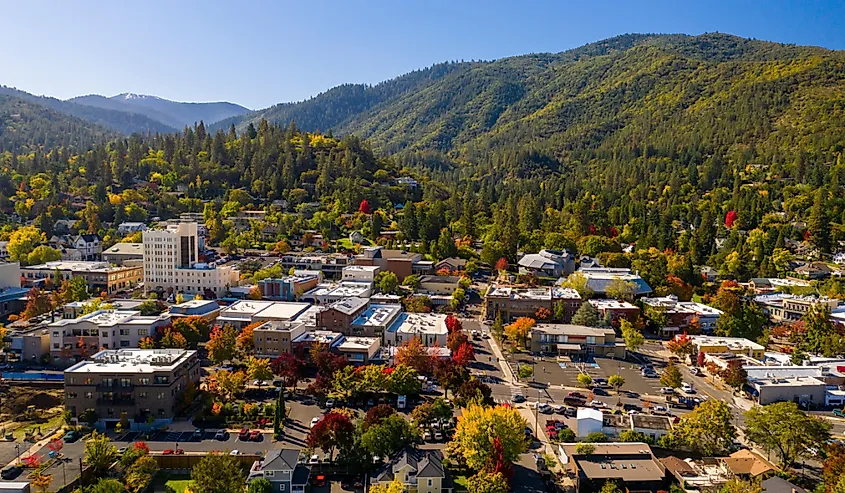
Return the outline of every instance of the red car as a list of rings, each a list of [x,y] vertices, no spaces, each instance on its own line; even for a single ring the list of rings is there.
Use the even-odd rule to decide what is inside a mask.
[[[172,455],[174,454],[174,450],[172,449],[167,449],[162,452],[163,455]]]
[[[252,441],[261,441],[262,436],[259,430],[253,430],[249,435],[249,440]]]
[[[238,435],[238,439],[242,441],[245,441],[249,439],[249,430],[248,428],[244,428],[242,429],[241,429]]]

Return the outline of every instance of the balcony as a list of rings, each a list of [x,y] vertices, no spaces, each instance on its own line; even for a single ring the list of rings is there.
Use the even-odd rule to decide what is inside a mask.
[[[120,384],[115,384],[109,385],[102,383],[96,385],[96,391],[101,392],[132,392],[134,389],[134,384],[131,383],[122,385]]]

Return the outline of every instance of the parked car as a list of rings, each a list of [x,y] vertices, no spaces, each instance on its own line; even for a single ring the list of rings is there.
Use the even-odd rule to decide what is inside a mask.
[[[676,391],[673,388],[669,387],[661,387],[660,389],[660,393],[663,394],[672,394]]]
[[[215,434],[215,440],[222,441],[226,441],[228,438],[228,432],[224,429],[219,429]]]
[[[335,405],[335,401],[332,399],[328,399],[326,402],[326,408],[330,409],[334,407]]]
[[[243,428],[239,431],[238,438],[239,440],[244,441],[248,440],[249,436],[249,429],[247,428]]]
[[[194,431],[194,432],[191,437],[192,440],[202,440],[202,439],[204,435],[204,430],[200,428],[199,428]]]
[[[609,387],[608,380],[604,378],[596,378],[594,379],[593,380],[593,384],[598,387]]]
[[[249,439],[251,441],[261,441],[262,437],[262,436],[259,430],[254,430],[250,432]]]
[[[319,454],[314,454],[310,456],[308,463],[311,464],[318,464],[320,463],[320,459]]]
[[[592,393],[597,396],[609,396],[609,394],[607,391],[600,387],[595,387],[592,389]]]
[[[546,403],[540,403],[538,406],[538,411],[544,414],[551,414],[553,411],[552,406]]]
[[[556,405],[558,406],[554,406],[554,409],[555,413],[560,414],[564,414],[566,410],[566,406],[562,405]]]
[[[312,479],[312,485],[316,487],[321,487],[325,486],[327,482],[326,477],[326,476],[322,474],[317,474],[319,475],[315,475]]]
[[[703,372],[698,367],[694,367],[690,369],[690,373],[694,376],[699,376],[703,375]]]
[[[443,439],[443,433],[440,431],[438,430],[434,432],[434,440],[437,441],[442,441]]]
[[[310,428],[313,428],[322,418],[321,416],[317,416],[313,418],[312,419],[310,422]]]
[[[695,391],[691,383],[683,382],[682,385],[682,389],[685,393],[690,394],[695,393]]]
[[[431,441],[432,437],[432,433],[428,430],[423,433],[422,438],[425,441]]]
[[[23,472],[22,468],[15,465],[11,465],[3,469],[0,473],[0,477],[4,480],[8,480],[10,481],[16,479]]]
[[[576,391],[572,391],[567,394],[567,397],[578,398],[584,400],[586,400],[587,396],[581,393]]]
[[[71,430],[66,433],[63,437],[63,441],[66,443],[73,443],[81,438],[82,434],[82,433],[76,430]]]
[[[564,416],[569,417],[575,417],[577,414],[577,409],[573,407],[567,407],[564,412]]]
[[[597,400],[593,400],[589,402],[589,406],[595,408],[601,408],[606,407],[605,403],[601,401]]]

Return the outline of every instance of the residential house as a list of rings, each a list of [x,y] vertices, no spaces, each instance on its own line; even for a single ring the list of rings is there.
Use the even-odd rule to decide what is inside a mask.
[[[251,468],[248,477],[249,481],[258,478],[263,478],[269,481],[272,486],[273,493],[304,492],[309,481],[311,471],[307,465],[300,464],[298,460],[301,451],[294,449],[275,449],[268,451],[264,458],[255,462]]]
[[[99,260],[102,252],[102,245],[101,240],[97,234],[82,234],[81,235],[74,237],[72,241],[72,247],[79,251],[83,260],[89,261],[94,260]]]
[[[147,229],[147,225],[142,222],[124,222],[119,225],[117,230],[118,234],[124,235],[128,235],[137,232],[145,231]]]
[[[829,277],[833,270],[826,264],[822,262],[808,262],[799,266],[794,269],[795,274],[807,279],[814,280],[823,279]]]
[[[575,263],[573,255],[567,250],[549,250],[545,249],[535,254],[527,254],[522,256],[518,261],[519,271],[521,274],[532,273],[542,277],[546,277],[557,278],[562,276],[571,274],[575,269]]]
[[[454,486],[450,472],[443,464],[443,456],[441,450],[422,450],[409,447],[398,454],[390,461],[381,467],[372,477],[372,482],[376,484],[387,485],[397,479],[404,484],[406,491],[420,493],[452,493]]]
[[[461,258],[453,257],[443,259],[435,264],[435,270],[439,272],[442,268],[453,272],[456,271],[461,271],[465,270],[466,266],[467,260]]]

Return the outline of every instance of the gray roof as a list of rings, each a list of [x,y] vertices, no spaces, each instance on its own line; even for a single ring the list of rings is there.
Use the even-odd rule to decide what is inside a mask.
[[[369,299],[365,298],[351,297],[336,302],[330,305],[329,308],[335,309],[345,314],[350,315],[355,313],[366,306],[369,302]]]
[[[401,452],[390,462],[386,464],[376,473],[375,478],[376,482],[389,482],[393,480],[395,472],[407,465],[416,472],[417,477],[433,477],[446,478],[447,472],[442,463],[443,455],[439,450],[421,450],[414,448],[408,447]]]
[[[299,463],[294,470],[291,481],[291,485],[307,485],[310,475],[310,467],[300,464]]]
[[[457,284],[462,278],[458,276],[443,276],[429,275],[425,275],[420,277],[419,281],[422,283],[432,282],[437,283],[448,283]]]
[[[765,493],[807,493],[807,491],[800,487],[788,481],[777,476],[773,476],[761,482],[762,491]]]
[[[276,449],[268,452],[262,464],[262,470],[281,471],[292,471],[296,468],[299,455],[299,451],[294,449]]]

